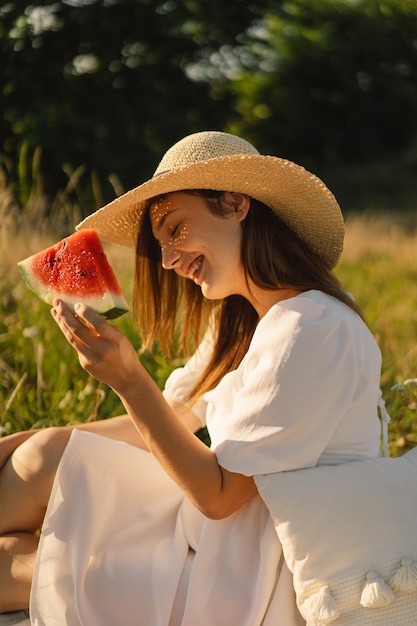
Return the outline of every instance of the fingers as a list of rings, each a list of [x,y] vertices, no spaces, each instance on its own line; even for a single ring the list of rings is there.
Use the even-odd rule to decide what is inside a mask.
[[[101,328],[101,331],[107,327],[107,325],[103,318],[92,309],[79,303],[74,306],[76,320],[77,319],[83,321],[85,325],[95,337],[101,337],[101,333],[99,329]]]
[[[134,379],[140,368],[136,353],[132,345],[122,332],[116,327],[110,324],[89,307],[82,305],[75,307],[75,314],[60,299],[53,302],[51,314],[70,345],[77,351],[80,365],[92,376],[111,387],[115,390],[122,387],[126,382]]]
[[[74,307],[75,312],[76,316],[81,318],[86,321],[88,325],[94,328],[99,325],[103,322],[103,317],[96,313],[92,308],[87,306],[80,303],[76,303]]]
[[[106,325],[104,320],[90,308],[80,304],[75,306],[75,316],[68,306],[60,300],[55,300],[51,314],[57,323],[64,335],[71,345],[78,349],[83,345],[90,346],[93,339],[100,338],[103,331]]]

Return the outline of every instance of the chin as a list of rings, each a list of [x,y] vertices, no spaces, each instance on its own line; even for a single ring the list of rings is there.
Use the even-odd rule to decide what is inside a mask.
[[[219,290],[203,284],[201,287],[201,291],[204,297],[209,300],[221,300],[231,295],[232,295],[232,291],[228,291],[226,292],[223,290]]]
[[[204,297],[210,300],[213,300],[218,299],[218,295],[216,293],[214,289],[210,288],[210,286],[205,283],[200,284],[201,291]]]

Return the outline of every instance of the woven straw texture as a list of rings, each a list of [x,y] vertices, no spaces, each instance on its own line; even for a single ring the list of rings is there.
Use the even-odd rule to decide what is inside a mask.
[[[164,193],[190,189],[210,189],[243,193],[268,205],[303,239],[308,242],[314,251],[320,254],[330,268],[334,267],[339,259],[343,247],[344,225],[342,214],[336,199],[320,179],[303,168],[290,161],[276,157],[260,155],[256,149],[246,141],[236,136],[215,131],[206,131],[188,136],[171,147],[164,156],[151,179],[123,195],[86,218],[77,228],[94,228],[103,240],[135,248],[138,231],[147,201],[151,198]]]

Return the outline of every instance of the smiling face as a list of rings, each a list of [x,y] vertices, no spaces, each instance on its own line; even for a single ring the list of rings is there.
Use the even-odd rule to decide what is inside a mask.
[[[165,269],[172,269],[179,275],[192,280],[201,287],[203,295],[209,299],[221,299],[233,294],[247,295],[247,287],[241,259],[242,222],[245,218],[250,206],[249,198],[241,194],[225,193],[224,199],[230,208],[225,215],[219,216],[210,211],[206,198],[182,192],[174,192],[151,205],[150,214],[152,230],[161,247],[162,264]]]

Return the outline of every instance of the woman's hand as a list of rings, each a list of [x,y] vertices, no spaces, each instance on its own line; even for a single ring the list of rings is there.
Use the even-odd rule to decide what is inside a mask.
[[[165,470],[191,500],[205,515],[214,519],[220,519],[229,515],[251,499],[257,492],[256,485],[251,477],[231,472],[219,466],[215,453],[196,437],[186,420],[181,420],[164,398],[160,390],[141,364],[132,345],[121,332],[88,307],[76,308],[76,316],[58,299],[52,310],[52,315],[70,344],[77,350],[80,363],[84,369],[100,381],[109,385],[119,395],[132,421],[139,431],[147,447]]]
[[[81,366],[96,379],[108,385],[118,394],[126,392],[129,388],[134,386],[135,380],[144,370],[131,343],[123,333],[116,327],[110,324],[92,309],[84,305],[75,305],[76,315],[60,300],[55,300],[51,313],[67,340],[77,352]]]

